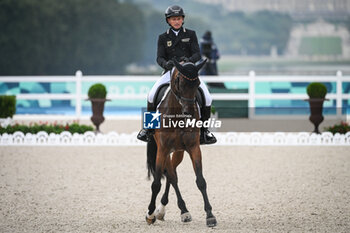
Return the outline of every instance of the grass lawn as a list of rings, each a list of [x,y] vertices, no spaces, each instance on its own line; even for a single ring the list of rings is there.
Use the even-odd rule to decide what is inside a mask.
[[[306,55],[341,55],[342,53],[342,45],[341,38],[339,37],[303,37],[299,48],[299,54]]]

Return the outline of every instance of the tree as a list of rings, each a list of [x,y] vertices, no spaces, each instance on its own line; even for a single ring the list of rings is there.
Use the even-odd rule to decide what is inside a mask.
[[[44,0],[0,0],[0,27],[2,32],[0,36],[0,75],[28,75],[71,74],[80,69],[86,74],[122,74],[126,64],[141,58],[142,54],[144,28],[142,27],[143,17],[142,12],[134,5],[127,3],[120,3],[114,0],[62,0],[58,1]],[[136,13],[137,17],[133,17]]]

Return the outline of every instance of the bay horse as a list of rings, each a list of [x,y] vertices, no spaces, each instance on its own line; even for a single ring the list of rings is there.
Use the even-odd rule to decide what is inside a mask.
[[[147,146],[147,155],[148,177],[152,174],[153,178],[153,182],[151,186],[152,194],[146,217],[147,224],[153,224],[157,219],[164,220],[165,211],[165,207],[168,203],[168,195],[171,184],[176,192],[178,206],[181,211],[181,222],[190,222],[192,218],[181,195],[178,185],[178,180],[176,170],[177,166],[182,162],[185,150],[190,156],[196,176],[196,184],[202,195],[204,200],[204,209],[206,212],[206,223],[208,227],[212,227],[216,226],[217,222],[215,217],[212,213],[212,208],[209,202],[206,187],[207,185],[202,173],[202,162],[200,144],[200,128],[196,127],[183,128],[175,127],[168,129],[162,128],[156,129],[154,134]],[[185,120],[193,120],[198,121],[200,118],[198,105],[195,100],[196,93],[200,83],[198,76],[198,72],[206,62],[206,59],[197,65],[189,62],[181,64],[175,61],[175,68],[171,75],[170,85],[161,102],[158,108],[164,120],[164,116],[176,116],[180,115],[180,119]],[[161,178],[166,175],[166,186],[165,191],[162,197],[160,206],[156,209],[156,198],[161,188]],[[179,121],[179,118],[174,119]]]

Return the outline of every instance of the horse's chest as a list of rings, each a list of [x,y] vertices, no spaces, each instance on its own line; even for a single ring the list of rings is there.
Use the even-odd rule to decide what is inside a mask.
[[[178,132],[174,132],[167,142],[168,147],[172,149],[173,151],[182,150],[186,150],[186,148],[192,147],[194,143],[195,145],[198,139],[199,141],[199,133],[198,133],[194,130],[175,130]]]

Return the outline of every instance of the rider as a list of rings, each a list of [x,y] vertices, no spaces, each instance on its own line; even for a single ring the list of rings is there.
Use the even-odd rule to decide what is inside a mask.
[[[179,61],[196,63],[201,57],[197,37],[195,31],[183,27],[185,15],[183,10],[180,6],[174,5],[168,7],[165,12],[166,21],[170,27],[165,33],[159,35],[157,53],[157,63],[164,69],[163,76],[153,86],[148,96],[147,111],[155,111],[156,107],[154,101],[154,97],[159,87],[163,84],[170,82],[170,72],[174,66],[173,58]],[[205,105],[201,110],[201,120],[205,121],[209,119],[211,111],[211,105],[212,99],[206,86],[202,80],[200,86],[205,96]],[[211,144],[217,142],[215,137],[207,128],[201,127],[201,144]],[[148,142],[150,139],[150,129],[142,129],[137,136],[137,139]]]

